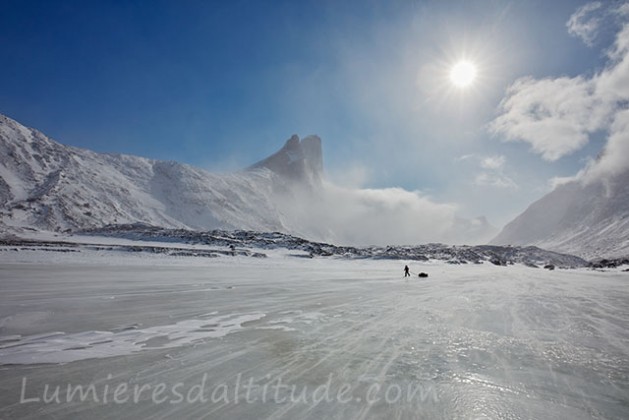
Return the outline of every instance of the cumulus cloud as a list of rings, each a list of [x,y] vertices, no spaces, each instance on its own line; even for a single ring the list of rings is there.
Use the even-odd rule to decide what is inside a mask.
[[[610,117],[612,105],[597,94],[594,80],[581,77],[569,78],[544,79],[538,80],[528,77],[517,80],[507,91],[507,96],[501,103],[500,107],[502,114],[489,125],[491,133],[503,135],[505,141],[521,141],[528,142],[535,153],[540,153],[545,160],[554,161],[581,148],[588,142],[589,134],[604,127]]]
[[[581,149],[596,131],[607,132],[607,143],[600,157],[586,168],[578,177],[583,178],[587,173],[590,178],[616,173],[629,167],[629,160],[620,158],[627,155],[627,107],[629,103],[629,22],[629,6],[625,4],[606,12],[625,21],[616,35],[614,43],[608,51],[606,66],[591,76],[563,77],[539,79],[528,77],[517,80],[508,90],[499,107],[500,115],[490,123],[489,129],[493,134],[501,136],[504,141],[519,141],[529,143],[532,151],[539,154],[546,160],[553,161]],[[593,9],[581,9],[571,18],[573,27],[585,12],[599,9],[600,5]]]
[[[602,8],[602,3],[598,1],[595,2],[587,3],[576,10],[574,14],[571,16],[566,25],[570,34],[579,38],[587,45],[592,46],[595,39],[602,20],[601,16],[596,13]]]

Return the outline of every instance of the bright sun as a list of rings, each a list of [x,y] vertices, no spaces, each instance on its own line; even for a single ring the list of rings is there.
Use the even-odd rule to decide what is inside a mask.
[[[450,73],[450,80],[456,87],[463,88],[470,86],[474,81],[476,77],[477,71],[476,67],[471,61],[463,60],[458,62],[451,68]]]

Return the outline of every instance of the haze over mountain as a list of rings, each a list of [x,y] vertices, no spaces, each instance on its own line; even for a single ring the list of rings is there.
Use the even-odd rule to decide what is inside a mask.
[[[546,249],[578,255],[586,258],[601,257],[626,257],[629,253],[629,170],[606,178],[593,179],[583,176],[559,185],[551,192],[532,204],[520,215],[507,225],[490,243],[498,245],[535,245]]]
[[[171,161],[160,161],[127,155],[105,154],[59,144],[38,131],[28,128],[5,116],[0,116],[0,187],[1,223],[3,230],[30,228],[55,231],[77,230],[113,224],[142,223],[165,227],[178,227],[198,230],[219,229],[238,229],[285,232],[311,239],[344,244],[410,244],[432,242],[461,243],[483,243],[496,232],[484,218],[469,220],[458,218],[454,205],[435,203],[421,194],[397,188],[383,189],[349,189],[332,184],[324,179],[321,140],[316,136],[308,136],[301,140],[295,135],[276,153],[243,170],[233,173],[219,174]]]

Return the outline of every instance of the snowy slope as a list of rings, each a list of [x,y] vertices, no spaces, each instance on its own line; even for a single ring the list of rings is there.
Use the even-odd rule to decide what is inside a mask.
[[[169,227],[186,227],[194,229],[221,228],[236,228],[263,230],[281,230],[285,228],[281,211],[270,197],[283,186],[282,178],[262,165],[253,170],[230,174],[215,174],[175,162],[158,161],[132,156],[95,153],[87,150],[64,146],[51,140],[38,131],[29,129],[6,117],[0,115],[0,200],[3,222],[9,226],[26,226],[49,230],[61,230],[101,226],[109,224],[137,222]]]
[[[553,191],[534,203],[524,212],[506,226],[498,236],[490,242],[494,244],[534,245],[547,249],[569,253],[590,259],[596,257],[623,257],[629,255],[629,172],[625,172],[612,178],[607,178],[603,181],[593,181],[586,183],[576,180],[559,186]]]

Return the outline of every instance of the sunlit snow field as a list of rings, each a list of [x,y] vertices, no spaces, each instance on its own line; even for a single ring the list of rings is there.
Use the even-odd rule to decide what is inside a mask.
[[[0,418],[219,418],[352,419],[356,418],[547,419],[629,418],[629,273],[584,270],[544,270],[521,266],[457,265],[409,262],[412,272],[429,272],[429,278],[402,278],[404,261],[310,259],[291,251],[264,251],[270,258],[225,257],[203,258],[92,251],[74,252],[0,251]]]

